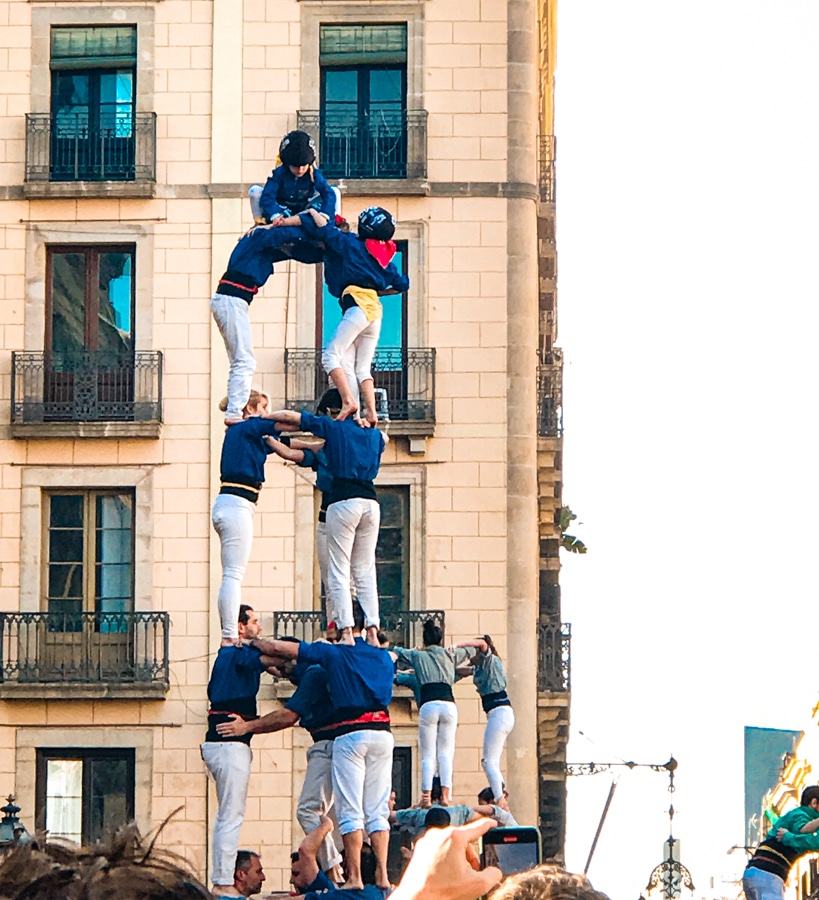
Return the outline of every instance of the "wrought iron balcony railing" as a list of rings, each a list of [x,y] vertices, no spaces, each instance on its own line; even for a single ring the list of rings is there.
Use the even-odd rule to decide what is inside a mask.
[[[90,352],[58,353],[16,351],[12,353],[12,392],[11,423],[91,422],[162,422],[162,351],[141,351],[130,353]]]
[[[156,114],[100,110],[93,113],[31,113],[26,115],[26,182],[104,181],[127,182],[154,182],[156,178]]]
[[[427,159],[427,110],[373,110],[367,115],[337,110],[322,112],[315,110],[299,110],[296,126],[312,135],[318,146],[318,160],[322,172],[327,178],[374,179],[418,179],[426,177]]]
[[[570,690],[570,658],[571,626],[567,623],[552,623],[538,625],[538,691],[562,692]]]
[[[555,170],[556,142],[555,136],[551,135],[540,136],[539,147],[539,176],[540,198],[541,202],[555,202],[556,196],[556,174]]]
[[[445,612],[441,610],[410,610],[381,615],[381,631],[387,636],[391,644],[408,648],[421,645],[423,624],[426,620],[430,619],[445,631]],[[323,638],[327,625],[327,616],[319,611],[275,611],[273,631],[276,638],[288,636],[311,642]]]
[[[97,613],[0,612],[0,682],[22,684],[124,685],[145,684],[169,686],[169,616],[166,612]]]
[[[539,366],[538,373],[538,434],[542,437],[560,437],[563,432],[562,409],[562,386],[563,364],[562,350],[554,347],[547,355],[545,363]]]
[[[381,393],[382,417],[391,421],[435,423],[435,349],[378,348],[373,363],[373,373],[376,390],[386,391],[386,400]],[[328,379],[321,365],[321,349],[287,349],[285,353],[286,382],[285,387],[285,406],[289,409],[313,409],[317,399],[328,387]]]

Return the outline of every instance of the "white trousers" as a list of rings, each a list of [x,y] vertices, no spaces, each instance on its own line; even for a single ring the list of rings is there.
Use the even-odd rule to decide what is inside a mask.
[[[239,836],[245,813],[252,758],[251,746],[241,742],[229,741],[225,742],[206,742],[201,745],[201,754],[210,775],[216,784],[218,807],[213,829],[211,878],[214,885],[233,886],[236,856],[239,845]]]
[[[336,810],[340,833],[344,835],[363,828],[369,834],[381,831],[389,831],[389,797],[391,790],[394,739],[390,731],[361,730],[337,737],[334,742],[333,757],[333,781],[336,800]]]
[[[230,364],[227,388],[228,404],[225,413],[225,419],[241,419],[243,409],[249,399],[256,362],[252,344],[252,335],[249,314],[249,304],[241,298],[215,293],[210,300],[211,312],[224,341]]]
[[[371,322],[357,305],[345,311],[335,333],[322,354],[322,365],[327,373],[340,367],[345,373],[355,403],[360,403],[360,386],[363,381],[372,380],[372,363],[380,334],[382,322],[381,318]]]
[[[326,514],[328,562],[327,579],[327,593],[339,628],[351,627],[353,623],[352,595],[350,581],[351,575],[355,585],[356,595],[365,615],[365,627],[380,625],[375,555],[380,523],[380,506],[376,500],[360,498],[351,498],[330,504]]]
[[[421,791],[428,791],[432,789],[433,779],[437,768],[442,787],[452,788],[453,780],[453,769],[458,717],[457,705],[451,701],[436,700],[426,702],[421,706],[418,718],[419,751],[421,758]]]
[[[497,706],[488,713],[484,737],[481,763],[490,785],[495,799],[500,798],[503,794],[503,778],[500,767],[500,762],[505,743],[508,735],[514,727],[515,719],[511,705]]]
[[[238,639],[238,620],[242,597],[242,582],[251,553],[254,532],[253,521],[256,505],[241,497],[228,494],[218,494],[212,507],[212,523],[220,539],[221,549],[222,577],[218,597],[218,604],[223,638]]]
[[[316,742],[307,750],[307,764],[304,782],[297,806],[296,815],[305,835],[310,833],[321,825],[321,817],[329,812],[334,803],[332,770],[333,748],[333,740],[321,740]],[[341,863],[342,859],[331,834],[325,837],[317,855],[320,866],[323,872]]]

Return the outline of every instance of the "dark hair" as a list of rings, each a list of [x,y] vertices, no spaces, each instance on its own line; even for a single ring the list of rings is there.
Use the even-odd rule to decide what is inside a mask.
[[[361,875],[362,881],[364,885],[376,885],[376,880],[377,860],[373,849],[370,844],[365,842],[362,846],[360,859]]]
[[[808,806],[812,800],[816,799],[819,800],[819,785],[807,787],[802,793],[800,803],[803,806]]]
[[[426,646],[441,645],[443,640],[443,629],[435,623],[434,619],[428,618],[423,623],[423,644]]]
[[[425,818],[425,826],[427,829],[432,828],[447,828],[451,823],[451,818],[449,812],[444,808],[439,806],[435,806],[428,811]]]
[[[442,796],[442,788],[440,778],[439,776],[434,776],[430,793],[432,803],[440,800]]]
[[[290,855],[290,857],[291,863],[295,863],[299,861],[300,857],[298,851],[292,851]]]
[[[490,635],[486,634],[480,636],[476,639],[484,641],[487,645],[492,654],[500,661],[501,658],[497,651],[493,641]]]
[[[360,604],[357,600],[353,600],[353,613],[354,627],[358,630],[364,631],[365,626],[365,617],[364,612]]]
[[[240,607],[238,620],[242,625],[247,625],[249,620],[248,613],[254,611],[252,606],[245,604],[241,604]]]
[[[241,871],[248,871],[253,857],[259,857],[259,854],[253,851],[247,850],[238,850],[234,869],[234,873]]]
[[[337,410],[341,410],[343,403],[338,389],[334,388],[330,388],[322,394],[317,404],[316,411],[316,415],[326,415],[329,409]]]
[[[380,646],[390,643],[389,637],[382,631],[379,630],[377,633],[377,639]]]
[[[495,799],[493,790],[490,785],[480,791],[477,798],[480,804],[493,804]]]

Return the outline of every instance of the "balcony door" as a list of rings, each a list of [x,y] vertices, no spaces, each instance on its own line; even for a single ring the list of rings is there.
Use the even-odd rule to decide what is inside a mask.
[[[320,32],[321,104],[320,164],[324,175],[335,178],[405,178],[407,166],[407,133],[406,110],[407,79],[406,24],[388,25],[322,25]]]
[[[133,568],[134,540],[134,491],[94,490],[44,494],[45,539],[47,552],[43,591],[43,623],[38,635],[39,649],[35,657],[37,671],[32,674],[40,681],[115,681],[128,675],[132,667],[134,575]]]
[[[47,288],[45,345],[45,417],[50,421],[126,420],[133,417],[134,383],[134,246],[85,245],[81,246],[50,246],[47,252]]]
[[[127,181],[135,178],[135,142],[134,135],[136,48],[136,26],[115,27],[54,27],[51,32],[52,114],[50,176],[52,181]]]

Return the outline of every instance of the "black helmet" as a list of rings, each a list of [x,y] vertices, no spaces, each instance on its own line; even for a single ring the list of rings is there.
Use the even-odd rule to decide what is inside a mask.
[[[390,240],[394,235],[396,223],[394,218],[390,212],[381,207],[371,206],[362,211],[358,220],[358,233],[360,237],[367,239],[384,240]]]
[[[316,159],[315,143],[311,136],[303,131],[296,130],[288,133],[282,140],[279,150],[279,156],[283,164],[297,167],[312,164]]]

